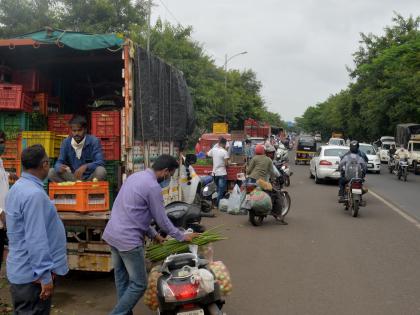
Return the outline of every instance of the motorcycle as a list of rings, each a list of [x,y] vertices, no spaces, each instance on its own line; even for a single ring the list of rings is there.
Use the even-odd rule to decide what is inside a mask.
[[[157,285],[159,306],[158,310],[158,314],[163,315],[223,315],[222,308],[225,303],[221,296],[219,284],[215,280],[215,276],[212,271],[208,268],[208,261],[200,258],[197,254],[197,246],[190,246],[190,253],[175,254],[168,257],[164,261],[161,267],[162,276],[159,277]]]
[[[363,187],[363,185],[364,179],[360,178],[353,178],[347,183],[346,188],[346,197],[344,201],[345,210],[351,210],[350,213],[353,217],[357,217],[359,212],[359,208],[364,205],[364,203],[362,197],[364,192]]]
[[[397,175],[397,176],[400,181],[402,177],[404,181],[407,181],[408,171],[408,163],[407,159],[401,159],[398,161],[398,165],[396,169],[394,169],[394,174]]]
[[[394,172],[396,164],[395,163],[395,158],[393,156],[390,156],[389,160],[388,158],[388,165],[389,173],[392,174]]]
[[[291,200],[290,196],[287,191],[282,190],[283,185],[281,176],[275,180],[273,187],[271,191],[264,191],[270,196],[272,203],[272,208],[268,210],[264,211],[253,209],[252,204],[250,199],[250,195],[256,188],[256,183],[245,183],[246,196],[241,208],[248,211],[249,219],[250,223],[255,226],[259,226],[262,225],[263,221],[267,216],[271,215],[277,220],[284,223],[284,219],[290,210],[291,204]]]
[[[291,182],[290,183],[290,178],[293,174],[293,172],[291,172],[289,167],[286,161],[279,160],[275,160],[274,163],[275,167],[276,167],[280,174],[283,179],[283,183],[285,187],[289,187]]]

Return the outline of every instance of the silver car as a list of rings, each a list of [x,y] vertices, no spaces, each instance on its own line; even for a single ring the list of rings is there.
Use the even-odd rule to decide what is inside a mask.
[[[315,156],[311,159],[310,164],[310,177],[315,178],[315,182],[318,184],[327,179],[335,180],[339,179],[341,175],[338,170],[338,166],[340,162],[342,156],[348,152],[349,148],[345,146],[329,145],[325,146],[321,146]]]

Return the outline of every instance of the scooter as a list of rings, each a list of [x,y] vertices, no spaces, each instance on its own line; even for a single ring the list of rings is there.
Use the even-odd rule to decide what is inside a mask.
[[[394,172],[396,164],[395,166],[395,158],[392,156],[390,156],[388,161],[388,165],[389,173],[392,174]]]
[[[278,160],[274,160],[274,164],[277,169],[279,172],[282,178],[282,183],[283,181],[284,186],[289,187],[291,182],[290,179],[290,178],[293,174],[293,172],[291,172],[287,162],[286,161]]]
[[[393,171],[396,176],[397,174],[397,176],[400,181],[402,177],[404,181],[407,181],[408,171],[408,163],[407,159],[400,159],[398,163],[398,164],[397,168]]]
[[[272,191],[264,191],[270,196],[272,203],[272,208],[268,210],[264,210],[258,209],[253,208],[252,203],[250,199],[250,195],[256,188],[256,184],[250,183],[245,183],[246,194],[246,198],[241,206],[241,208],[248,210],[249,218],[250,223],[255,226],[261,226],[265,218],[270,215],[281,222],[287,224],[283,221],[286,215],[289,213],[291,205],[291,200],[290,196],[287,191],[282,190],[282,185],[279,177],[277,180],[277,184],[273,186]]]
[[[223,315],[222,308],[225,302],[221,296],[219,284],[215,280],[215,276],[208,267],[208,261],[199,258],[196,246],[190,246],[190,253],[175,254],[166,258],[161,267],[162,276],[158,279],[157,292],[159,304],[158,314],[163,315]]]

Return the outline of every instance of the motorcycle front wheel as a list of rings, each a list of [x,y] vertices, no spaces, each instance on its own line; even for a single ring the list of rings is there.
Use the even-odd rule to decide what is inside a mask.
[[[249,211],[249,221],[250,221],[252,225],[257,226],[261,226],[263,222],[264,218],[264,216],[260,216],[255,214],[254,211]]]
[[[282,191],[281,193],[280,191],[281,203],[281,215],[283,218],[287,215],[290,210],[291,206],[291,200],[290,196],[287,191]]]

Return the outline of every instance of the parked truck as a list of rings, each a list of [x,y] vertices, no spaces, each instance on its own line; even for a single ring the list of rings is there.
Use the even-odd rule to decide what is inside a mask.
[[[405,124],[401,124],[397,125],[396,130],[396,137],[395,137],[397,145],[403,145],[409,152],[409,157],[408,161],[409,165],[413,170],[416,174],[420,173],[420,124],[410,123]]]
[[[0,69],[8,69],[1,77],[0,85],[9,91],[14,85],[15,73],[22,74],[19,81],[24,90],[25,100],[34,101],[36,92],[41,90],[57,102],[46,102],[43,115],[64,114],[82,114],[89,117],[91,111],[107,108],[111,108],[120,112],[120,123],[113,137],[112,148],[102,146],[105,151],[117,152],[118,166],[113,174],[108,173],[108,180],[116,183],[116,194],[122,182],[132,173],[149,167],[160,154],[170,154],[177,157],[182,162],[183,143],[194,127],[194,115],[192,103],[186,83],[181,72],[149,54],[130,40],[113,35],[97,35],[55,30],[49,29],[28,34],[12,39],[0,39]],[[109,272],[112,268],[110,248],[102,239],[102,234],[110,215],[112,203],[106,211],[86,212],[72,211],[59,213],[66,227],[68,258],[70,269],[88,271]],[[183,189],[187,186],[186,181],[181,178],[180,173],[176,173],[169,188],[163,191],[165,203],[183,199]],[[16,110],[31,112],[35,110],[35,103],[20,106],[24,102],[18,99]],[[115,131],[115,125],[107,126]],[[0,98],[10,95],[3,93]],[[108,144],[107,139],[100,139]],[[58,102],[60,106],[52,106]],[[20,129],[25,130],[23,124]]]

